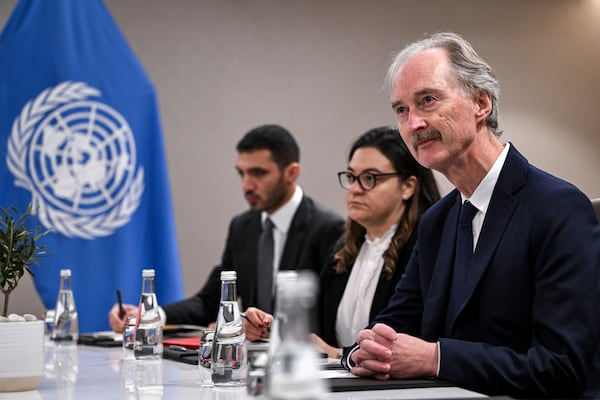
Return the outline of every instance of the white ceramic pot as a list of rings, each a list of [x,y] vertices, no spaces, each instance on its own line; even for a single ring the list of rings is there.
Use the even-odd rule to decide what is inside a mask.
[[[44,368],[44,322],[39,320],[24,322],[0,322],[0,360],[4,360],[0,365],[0,392],[10,392],[32,390],[37,388],[43,376]]]

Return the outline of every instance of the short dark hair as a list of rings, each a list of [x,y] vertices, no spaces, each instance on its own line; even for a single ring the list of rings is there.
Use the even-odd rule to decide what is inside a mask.
[[[254,128],[245,134],[243,138],[238,143],[236,148],[239,153],[246,152],[250,152],[258,150],[270,150],[273,159],[280,169],[282,170],[290,164],[294,162],[299,162],[300,154],[299,148],[296,141],[289,131],[280,125],[272,124],[268,124]]]

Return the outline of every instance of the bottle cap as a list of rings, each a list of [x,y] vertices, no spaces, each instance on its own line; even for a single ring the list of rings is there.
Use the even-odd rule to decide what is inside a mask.
[[[153,269],[143,269],[142,274],[143,277],[154,277],[155,275],[155,270]]]
[[[276,277],[276,282],[278,286],[285,284],[285,282],[294,282],[297,280],[298,276],[298,271],[296,270],[286,270],[282,271],[278,271]]]
[[[237,276],[237,275],[236,271],[233,271],[230,270],[226,271],[221,271],[221,280],[229,281],[233,280],[236,280]]]
[[[277,288],[278,298],[299,298],[314,299],[318,286],[318,279],[316,274],[310,270],[301,270],[287,276],[285,276],[282,280],[280,275],[278,275]]]
[[[71,275],[71,270],[69,269],[61,269],[60,272],[60,277],[70,277]]]

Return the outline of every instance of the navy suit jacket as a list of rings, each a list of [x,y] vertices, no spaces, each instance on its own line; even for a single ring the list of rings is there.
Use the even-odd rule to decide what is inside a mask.
[[[418,241],[405,273],[398,285],[388,307],[378,315],[372,325],[382,321],[397,330],[434,342],[439,341],[440,351],[439,377],[463,387],[492,395],[499,394],[517,397],[555,397],[598,396],[600,383],[599,355],[600,323],[600,227],[588,198],[572,185],[533,167],[512,145],[493,192],[470,267],[466,293],[459,311],[446,333],[446,316],[452,276],[456,230],[460,204],[460,194],[455,190],[431,207],[421,220]]]
[[[229,229],[221,264],[214,268],[202,289],[193,296],[184,300],[164,306],[168,324],[193,324],[205,326],[216,319],[220,300],[221,288],[220,274],[222,270],[235,270],[237,274],[237,283],[238,299],[241,299],[243,309],[256,305],[256,292],[258,241],[261,231],[261,215],[259,211],[248,210],[232,219]],[[318,275],[325,264],[331,249],[342,233],[344,221],[338,214],[304,195],[291,223],[280,262],[279,270],[310,269]]]

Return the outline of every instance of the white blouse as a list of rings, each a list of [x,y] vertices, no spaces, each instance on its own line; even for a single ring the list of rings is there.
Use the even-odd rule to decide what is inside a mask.
[[[371,307],[383,265],[383,253],[387,250],[398,225],[394,224],[381,238],[370,240],[366,235],[352,269],[342,298],[338,307],[336,323],[336,334],[340,347],[350,346],[354,343],[358,332],[368,326]]]

